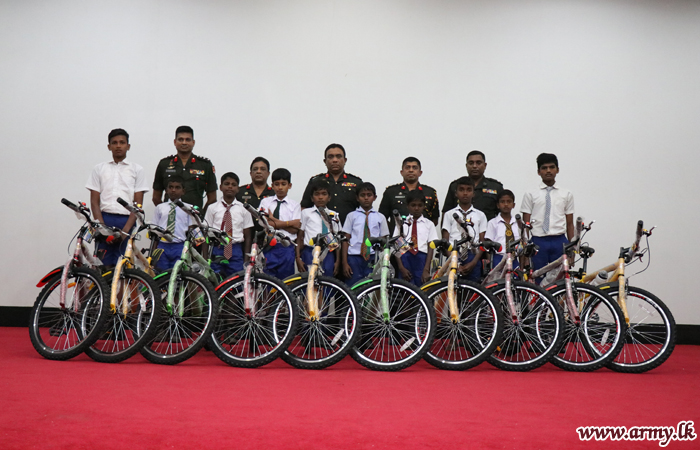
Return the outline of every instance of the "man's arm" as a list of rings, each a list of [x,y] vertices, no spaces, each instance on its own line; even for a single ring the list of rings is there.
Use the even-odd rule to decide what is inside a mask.
[[[574,229],[574,223],[573,214],[566,214],[566,232],[568,240],[570,241],[573,239],[575,230]]]
[[[163,191],[154,189],[153,192],[152,196],[152,200],[155,206],[157,206],[162,203],[163,203]]]
[[[306,267],[304,263],[301,258],[301,252],[304,246],[304,231],[300,229],[297,233],[297,236],[295,252],[297,267],[300,272],[306,272]]]
[[[213,192],[207,192],[207,201],[204,206],[203,208],[203,212],[206,212],[208,206],[216,202],[217,200],[217,195],[216,191],[211,191]]]
[[[244,254],[249,254],[251,250],[252,244],[252,236],[253,228],[248,227],[250,228],[246,228],[243,230],[244,240]]]
[[[314,177],[312,177],[307,184],[307,185],[302,196],[302,199],[300,203],[300,207],[303,209],[312,207],[313,203],[311,197],[311,192],[312,188],[311,186],[313,178]]]
[[[523,213],[522,217],[523,221],[525,224],[530,223],[531,214],[529,213]]]
[[[133,226],[136,221],[136,217],[134,213],[130,213],[129,217],[123,229],[124,233],[129,233],[129,231]],[[142,191],[140,192],[135,192],[133,201],[140,205],[144,204],[143,203],[144,192]]]

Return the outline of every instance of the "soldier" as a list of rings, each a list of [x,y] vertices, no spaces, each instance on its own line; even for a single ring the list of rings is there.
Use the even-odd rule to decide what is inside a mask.
[[[238,201],[249,204],[258,209],[262,199],[271,196],[275,194],[272,188],[267,183],[270,173],[269,161],[265,157],[257,156],[252,162],[250,168],[251,183],[240,187],[240,189],[236,197]]]
[[[489,221],[499,213],[497,206],[497,200],[498,196],[503,189],[503,185],[495,179],[484,177],[484,173],[487,166],[484,153],[478,150],[474,150],[468,153],[466,160],[466,166],[468,175],[473,181],[475,186],[472,204],[475,208],[483,212]],[[443,223],[445,213],[457,206],[456,189],[456,180],[449,185],[448,192],[442,209],[443,215]]]
[[[409,213],[406,199],[406,195],[409,191],[418,190],[422,192],[426,201],[423,216],[427,218],[437,226],[439,218],[439,207],[437,195],[435,189],[427,185],[420,184],[419,178],[422,174],[422,169],[420,161],[414,157],[407,157],[403,161],[400,173],[403,178],[403,182],[389,186],[385,190],[379,208],[379,212],[383,214],[387,219],[390,230],[393,234],[395,224],[392,212],[395,208],[401,216],[407,216]]]
[[[177,154],[161,159],[157,167],[153,184],[153,202],[156,206],[163,202],[163,193],[167,185],[167,181],[171,176],[178,175],[184,180],[185,193],[181,200],[186,203],[194,205],[205,211],[208,205],[217,201],[217,181],[215,175],[215,169],[210,160],[192,153],[195,142],[192,128],[188,126],[179,126],[176,131],[174,142]],[[203,197],[206,192],[207,202],[203,206]]]
[[[316,175],[311,178],[304,192],[301,203],[301,208],[309,208],[313,206],[311,195],[313,183],[316,179],[323,179],[329,183],[330,187],[330,200],[326,207],[338,213],[343,224],[347,215],[352,211],[356,209],[359,205],[357,198],[356,189],[362,182],[361,178],[345,172],[344,168],[347,161],[345,150],[341,144],[332,143],[324,150],[324,162],[327,168],[327,172]]]

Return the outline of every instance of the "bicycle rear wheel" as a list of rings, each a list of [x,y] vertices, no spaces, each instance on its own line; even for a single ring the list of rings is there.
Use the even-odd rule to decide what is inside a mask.
[[[358,363],[373,370],[388,371],[397,371],[413,365],[421,359],[430,348],[434,337],[436,320],[435,313],[426,295],[417,287],[402,280],[390,279],[387,288],[387,298],[389,306],[388,317],[384,317],[380,302],[381,285],[378,280],[359,286],[356,292],[357,300],[362,310],[362,319],[361,334],[350,354]]]
[[[141,270],[135,269],[123,269],[121,273],[117,291],[115,312],[108,309],[106,330],[101,334],[93,345],[85,350],[86,355],[99,362],[116,363],[127,359],[136,354],[140,349],[154,338],[159,321],[162,308],[155,300],[160,300],[160,290],[150,276]],[[127,313],[124,314],[124,303],[126,303]]]
[[[632,286],[628,286],[626,300],[629,322],[627,329],[624,335],[622,349],[615,359],[608,363],[607,367],[617,372],[632,373],[642,373],[653,369],[659,366],[669,358],[675,346],[676,338],[676,326],[674,317],[666,305],[655,295],[645,290]],[[619,295],[618,283],[611,283],[600,286],[601,290],[609,295],[616,301]]]
[[[563,369],[571,371],[592,371],[602,367],[617,356],[622,349],[626,326],[622,311],[617,303],[601,290],[593,286],[581,283],[573,283],[572,290],[574,300],[578,307],[580,321],[577,325],[569,311],[564,280],[546,289],[557,301],[564,311],[564,324],[563,343],[557,354],[552,358],[551,363]]]
[[[107,317],[109,288],[100,273],[92,269],[74,267],[68,273],[64,306],[60,305],[61,272],[49,280],[37,298],[31,312],[29,331],[32,344],[39,354],[48,359],[55,360],[66,360],[77,356],[96,341],[103,330]]]
[[[448,280],[443,280],[429,290],[428,297],[435,310],[437,319],[435,337],[429,351],[425,357],[426,361],[438,368],[450,370],[464,370],[477,366],[488,358],[500,343],[504,324],[500,305],[497,299],[486,289],[474,283],[464,280],[458,280],[455,284],[455,294],[459,317],[458,321],[452,322],[448,304]]]
[[[244,276],[239,276],[232,279],[218,288],[221,306],[221,312],[210,340],[210,347],[216,356],[228,364],[237,367],[254,368],[267,364],[281,355],[287,348],[294,337],[298,318],[298,311],[293,299],[293,295],[282,281],[262,273],[256,273],[251,276],[251,291],[254,296],[253,302],[254,307],[246,312],[244,292]]]
[[[307,297],[308,277],[290,286],[290,290],[296,299],[299,316],[299,323],[297,328],[296,335],[287,349],[281,356],[283,360],[294,367],[306,369],[320,369],[331,366],[345,357],[351,350],[358,336],[361,325],[361,317],[355,296],[345,284],[333,278],[320,276],[315,279],[319,306],[318,316],[315,320],[311,320],[307,309]]]
[[[556,300],[545,290],[539,286],[530,283],[519,281],[512,281],[512,292],[515,305],[516,320],[513,320],[506,296],[505,282],[501,282],[491,288],[491,292],[499,300],[504,319],[504,328],[501,342],[494,353],[488,357],[488,362],[502,370],[515,371],[526,371],[534,369],[543,365],[551,359],[561,346],[563,335],[563,311]]]
[[[161,308],[161,315],[154,338],[141,349],[141,354],[151,362],[159,364],[170,365],[182,362],[194,356],[202,347],[210,335],[219,312],[219,308],[216,291],[209,281],[203,276],[193,272],[183,271],[177,274],[178,279],[175,284],[174,303],[170,309],[167,304],[167,292],[170,274],[159,278],[159,285],[160,297],[157,301]]]

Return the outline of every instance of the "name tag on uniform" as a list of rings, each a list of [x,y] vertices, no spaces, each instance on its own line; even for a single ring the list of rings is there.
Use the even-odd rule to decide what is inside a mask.
[[[401,200],[405,199],[405,196],[403,195],[399,195],[395,196],[395,199],[401,199]]]
[[[204,175],[206,171],[202,170],[195,169],[191,169],[189,170],[190,174],[195,175]]]
[[[482,191],[484,193],[497,195],[497,191],[496,190],[483,188]]]
[[[253,197],[250,195],[244,195],[240,197],[245,200],[249,200]]]

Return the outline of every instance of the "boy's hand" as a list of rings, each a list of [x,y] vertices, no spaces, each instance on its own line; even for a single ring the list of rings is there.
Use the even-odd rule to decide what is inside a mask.
[[[474,268],[475,264],[474,260],[464,265],[459,265],[458,270],[460,274],[465,275],[469,274]]]
[[[343,263],[343,273],[346,278],[346,279],[350,279],[353,273],[353,272],[349,264],[345,263]]]
[[[428,282],[431,278],[431,275],[429,270],[427,269],[425,269],[422,274],[422,278],[421,280],[423,284]]]
[[[404,267],[400,267],[399,269],[401,273],[402,278],[407,281],[411,281],[412,279],[412,275],[410,271]]]
[[[302,259],[298,256],[296,258],[297,269],[298,267],[299,272],[303,272],[302,273],[307,271],[307,268]]]

